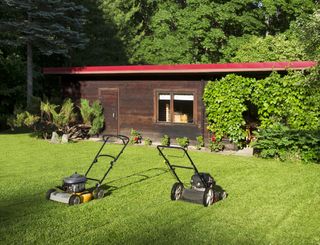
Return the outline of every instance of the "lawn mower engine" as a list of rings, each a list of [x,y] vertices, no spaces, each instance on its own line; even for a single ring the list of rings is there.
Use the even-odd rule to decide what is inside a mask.
[[[208,173],[195,173],[191,178],[191,188],[183,188],[182,191],[181,195],[181,199],[187,201],[200,204],[204,204],[206,206],[211,205],[211,203],[218,201],[219,197],[217,193],[215,193],[213,189],[216,183],[212,176]]]
[[[69,177],[65,178],[64,178],[63,182],[62,187],[63,190],[69,193],[77,193],[81,192],[85,190],[85,184],[87,180],[85,176],[75,173]]]
[[[47,199],[48,199],[59,202],[70,204],[70,205],[79,204],[87,199],[92,199],[92,197],[91,193],[87,194],[82,194],[85,190],[85,184],[87,180],[85,176],[74,173],[74,174],[70,176],[63,179],[63,181],[62,185],[58,190],[54,189],[50,189],[47,193]],[[84,196],[87,195],[88,197]]]
[[[201,173],[197,174],[196,172],[191,178],[191,185],[193,189],[198,189],[202,191],[204,191],[204,188],[208,187],[211,188],[216,184],[215,181],[212,176],[208,173]],[[203,181],[202,183],[201,178],[205,181],[206,185],[205,187],[203,183]]]

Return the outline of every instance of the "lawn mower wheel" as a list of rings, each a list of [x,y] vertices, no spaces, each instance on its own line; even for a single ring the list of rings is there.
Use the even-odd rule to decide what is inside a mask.
[[[105,194],[103,189],[100,189],[98,188],[96,189],[92,192],[94,200],[95,199],[100,199],[104,197],[104,193]]]
[[[173,186],[171,192],[171,200],[176,201],[174,200],[179,200],[181,198],[183,190],[184,189],[183,184],[182,184],[178,182],[176,182]]]
[[[76,195],[71,195],[70,199],[69,200],[69,205],[77,205],[81,203],[81,199],[80,196]]]
[[[215,198],[215,194],[212,188],[206,188],[203,195],[203,204],[206,208],[207,207],[213,204]]]

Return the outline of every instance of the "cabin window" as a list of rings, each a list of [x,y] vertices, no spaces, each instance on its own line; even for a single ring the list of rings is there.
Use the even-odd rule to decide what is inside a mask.
[[[193,113],[194,109],[194,95],[186,93],[158,93],[158,122],[162,122],[185,123],[194,123],[194,117]]]
[[[171,122],[170,103],[171,105],[171,95],[169,94],[159,94],[158,105],[159,110],[158,115],[158,121],[163,122]]]
[[[174,106],[173,111],[174,113],[173,122],[178,123],[193,123],[193,107],[194,95],[180,94],[178,95],[174,95],[174,99],[173,104]]]

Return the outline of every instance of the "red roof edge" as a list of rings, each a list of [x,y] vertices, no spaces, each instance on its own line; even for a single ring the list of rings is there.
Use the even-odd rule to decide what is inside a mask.
[[[312,61],[294,61],[290,62],[266,62],[244,63],[236,63],[214,64],[187,64],[165,65],[137,65],[115,66],[95,66],[73,67],[49,67],[43,68],[43,73],[46,74],[113,74],[130,74],[163,73],[167,74],[176,73],[208,73],[231,72],[239,72],[262,71],[282,71],[291,69],[296,70],[302,70],[310,68],[316,66],[318,62]]]

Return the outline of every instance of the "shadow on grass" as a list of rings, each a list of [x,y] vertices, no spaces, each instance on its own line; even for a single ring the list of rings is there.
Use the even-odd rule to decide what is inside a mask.
[[[0,214],[1,220],[0,224],[4,226],[4,223],[11,223],[18,219],[32,215],[35,211],[39,210],[42,206],[46,205],[45,192],[38,192],[40,193],[35,193],[24,196],[18,196],[9,201],[7,201],[5,205],[0,205]],[[151,168],[146,170],[134,173],[111,181],[101,186],[106,192],[105,197],[111,195],[113,191],[117,190],[146,181],[167,173],[169,171],[163,168]],[[120,186],[109,185],[125,179],[127,180],[125,184]],[[135,179],[135,177],[139,177],[139,180]],[[67,206],[67,204],[61,204]]]
[[[42,208],[47,205],[46,209],[51,209],[46,203],[48,202],[45,198],[45,192],[39,192],[37,193],[26,193],[26,195],[20,195],[15,197],[10,200],[7,200],[5,204],[1,203],[0,206],[0,224],[1,226],[14,224],[27,217],[29,217],[39,212],[43,212]],[[52,207],[53,210],[56,207]]]
[[[9,129],[1,131],[0,134],[0,135],[4,134],[2,135],[9,135],[24,134],[29,134],[27,133],[31,134],[34,132],[28,128],[17,128],[14,130]]]
[[[151,168],[146,170],[138,172],[113,180],[101,186],[106,192],[105,197],[111,195],[113,191],[117,190],[136,184],[149,180],[167,173],[169,172],[169,170],[164,168]],[[122,180],[127,180],[125,184],[118,186],[112,185],[112,183],[116,183]],[[135,179],[137,177],[140,179]]]

